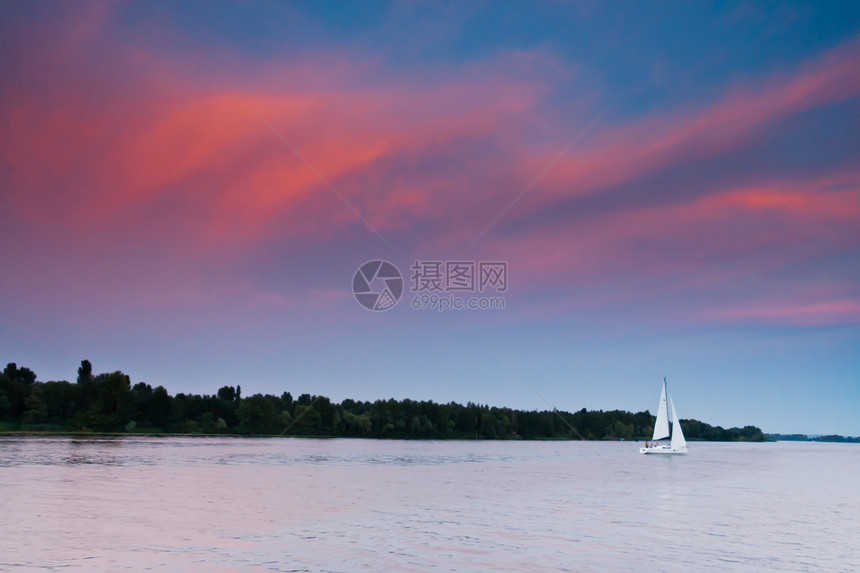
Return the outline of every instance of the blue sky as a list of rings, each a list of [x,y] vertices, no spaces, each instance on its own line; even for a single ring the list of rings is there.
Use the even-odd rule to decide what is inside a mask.
[[[533,408],[654,410],[662,377],[667,376],[681,416],[726,426],[754,424],[766,431],[860,434],[860,232],[860,77],[860,7],[855,3],[326,3],[226,3],[10,4],[0,26],[4,80],[0,104],[6,127],[0,135],[0,357],[33,368],[41,379],[73,379],[80,359],[174,391],[210,393],[225,384],[241,384],[244,393],[325,393],[337,399],[416,398]],[[510,272],[504,310],[438,312],[411,309],[412,291],[386,312],[367,312],[351,296],[352,275],[363,262],[388,259],[407,277],[414,260],[506,261]]]

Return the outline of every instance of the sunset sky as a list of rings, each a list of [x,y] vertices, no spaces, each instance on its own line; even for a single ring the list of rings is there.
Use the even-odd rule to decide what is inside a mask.
[[[480,2],[112,3],[2,2],[0,18],[0,361],[32,367],[41,380],[74,379],[80,359],[92,360],[96,373],[121,369],[133,378],[177,392],[214,393],[221,385],[242,385],[242,393],[326,394],[334,399],[414,398],[531,408],[655,410],[664,375],[681,416],[726,426],[757,425],[767,432],[860,433],[860,2],[795,3]],[[509,282],[503,310],[413,310],[409,267],[416,261],[507,261]],[[364,262],[390,260],[404,275],[406,291],[397,306],[381,312],[366,311],[352,296],[353,275]]]

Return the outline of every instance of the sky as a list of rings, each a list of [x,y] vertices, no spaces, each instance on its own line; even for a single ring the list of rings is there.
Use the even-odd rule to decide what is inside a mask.
[[[755,425],[767,432],[860,435],[860,23],[860,4],[852,2],[469,2],[111,3],[1,2],[0,35],[0,361],[31,367],[42,380],[74,380],[81,359],[91,359],[96,372],[122,370],[133,378],[177,392],[214,393],[220,386],[241,384],[242,393],[311,393],[342,399],[413,398],[522,408],[655,410],[664,376],[680,415],[727,427]],[[416,261],[423,274],[427,263],[506,263],[506,281],[475,292],[454,290],[457,281],[422,289],[413,278]],[[361,306],[352,292],[358,267],[371,260],[389,261],[402,275],[403,292],[394,307],[373,311]],[[499,299],[505,308],[438,311],[424,301]],[[392,285],[378,278],[367,285],[375,294]]]

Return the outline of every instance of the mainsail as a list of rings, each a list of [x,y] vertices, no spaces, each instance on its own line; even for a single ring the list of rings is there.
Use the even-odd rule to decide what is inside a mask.
[[[673,402],[669,396],[669,402],[671,407],[672,419],[672,433],[670,445],[674,448],[686,447],[686,441],[681,427],[680,420],[677,415]]]
[[[666,438],[670,435],[667,405],[667,394],[666,381],[664,377],[664,383],[662,389],[652,440],[658,440]]]

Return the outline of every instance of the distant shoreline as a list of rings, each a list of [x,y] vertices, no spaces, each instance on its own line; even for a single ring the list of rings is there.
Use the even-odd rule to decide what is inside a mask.
[[[581,441],[598,442],[627,442],[636,443],[650,440],[646,438],[628,440],[616,438],[591,439],[587,440],[574,437],[544,437],[524,438],[446,437],[370,436],[338,435],[278,434],[205,433],[159,432],[106,432],[47,430],[0,430],[0,437],[18,436],[23,437],[113,438],[166,438],[181,437],[204,438],[249,438],[260,439],[283,438],[318,439],[359,439],[400,441],[491,441],[495,442],[504,441],[550,441],[573,442]],[[687,441],[702,443],[771,443],[782,442],[847,443],[860,443],[860,437],[836,435],[814,435],[794,434],[786,435],[769,434],[767,439],[762,441],[744,440],[707,440],[698,438]]]
[[[785,441],[808,442],[844,443],[860,443],[860,436],[856,437],[847,436],[832,434],[828,435],[812,434],[774,434],[768,434],[768,441]]]
[[[213,394],[171,394],[162,386],[153,387],[145,382],[134,383],[122,371],[94,374],[91,362],[82,360],[75,383],[62,380],[41,382],[34,371],[10,362],[0,374],[0,433],[27,433],[41,435],[113,436],[130,435],[150,436],[189,435],[222,436],[229,435],[256,436],[347,437],[420,440],[553,440],[642,441],[652,439],[656,419],[649,411],[633,412],[621,410],[524,410],[473,403],[439,403],[432,400],[391,399],[333,401],[326,396],[303,394],[294,399],[291,393],[242,395],[241,386],[223,386]],[[693,419],[679,420],[688,441],[764,441],[769,438],[756,426],[724,428]]]

